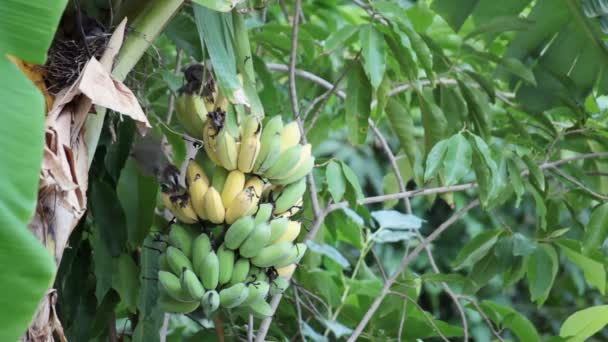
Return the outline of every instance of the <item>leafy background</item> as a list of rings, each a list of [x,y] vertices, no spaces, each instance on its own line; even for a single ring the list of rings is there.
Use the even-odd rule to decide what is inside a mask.
[[[324,1],[304,0],[298,38],[296,84],[300,113],[318,161],[314,177],[326,216],[317,222],[308,196],[301,218],[308,230],[320,225],[268,332],[273,339],[335,340],[350,337],[377,297],[387,295],[359,336],[369,340],[462,339],[465,332],[474,340],[607,340],[605,305],[607,251],[603,244],[608,234],[608,180],[606,114],[606,50],[602,28],[604,1],[546,0],[514,0],[497,4],[494,0],[374,1]],[[166,318],[156,305],[157,233],[165,230],[168,223],[157,206],[158,182],[134,152],[149,140],[134,136],[134,125],[112,113],[106,119],[90,176],[90,210],[71,238],[54,282],[59,294],[58,311],[67,336],[76,341],[114,338],[147,341],[159,340],[161,326],[168,340],[211,340],[217,337],[211,320],[176,315]],[[293,117],[287,78],[295,4],[281,1],[241,14],[220,14],[194,4],[182,8],[126,80],[137,95],[154,127],[151,139],[167,141],[173,164],[180,165],[192,148],[177,120],[172,119],[171,98],[182,84],[179,68],[192,62],[210,59],[216,68],[228,64],[220,78],[220,86],[233,90],[235,72],[249,72],[235,58],[229,42],[211,34],[223,23],[242,23],[248,27],[258,96],[266,116]],[[420,239],[436,232],[449,217],[478,200],[479,204],[433,240],[428,253],[421,252],[401,271],[402,256],[420,246]],[[86,11],[111,26],[120,18],[109,13],[137,13],[138,1],[126,1],[118,11],[92,0],[80,2]],[[223,315],[226,338],[246,337],[247,324],[240,316]],[[427,189],[427,194],[411,196],[411,216],[406,202],[379,196],[400,192],[400,178],[408,190]],[[382,287],[394,271],[400,272],[387,294]],[[220,1],[193,1],[211,7]]]

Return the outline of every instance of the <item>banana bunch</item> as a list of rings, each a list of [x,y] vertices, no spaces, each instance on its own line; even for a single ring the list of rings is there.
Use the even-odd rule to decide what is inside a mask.
[[[220,308],[230,309],[239,308],[260,318],[272,316],[272,309],[266,301],[267,296],[282,293],[289,287],[288,279],[306,250],[306,244],[294,242],[301,229],[300,223],[283,217],[272,218],[272,205],[267,203],[262,205],[255,216],[250,215],[244,216],[235,221],[218,240],[208,234],[196,232],[192,229],[174,224],[168,235],[168,248],[160,255],[158,276],[160,291],[159,303],[164,311],[174,313],[188,313],[200,308],[207,317]]]

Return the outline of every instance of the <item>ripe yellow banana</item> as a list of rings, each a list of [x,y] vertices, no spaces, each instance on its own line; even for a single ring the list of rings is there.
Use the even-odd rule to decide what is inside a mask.
[[[280,277],[289,278],[292,276],[296,268],[296,264],[292,264],[284,267],[278,268],[277,269],[277,273]]]
[[[217,155],[219,160],[224,168],[230,171],[237,168],[238,158],[238,148],[237,143],[235,139],[228,131],[225,126],[220,132],[217,138]]]
[[[293,121],[283,127],[281,131],[280,137],[281,143],[281,152],[282,152],[298,144],[301,138],[301,133],[297,121]]]
[[[223,205],[220,193],[214,187],[210,187],[204,197],[204,212],[206,215],[208,220],[215,224],[219,224],[223,222],[225,217],[226,212]]]
[[[221,165],[221,164],[217,155],[217,139],[218,131],[213,122],[213,120],[207,120],[207,121],[204,127],[203,134],[203,147],[208,157],[212,160],[215,165]]]
[[[241,142],[238,154],[238,169],[244,172],[250,173],[253,170],[255,161],[259,153],[260,149],[260,136],[252,136],[250,137],[244,138]]]
[[[237,195],[244,189],[245,183],[245,174],[238,170],[232,170],[228,175],[224,184],[224,187],[221,194],[223,204],[225,208],[229,208],[232,202]]]
[[[283,234],[275,241],[277,243],[286,241],[287,242],[293,242],[299,235],[301,231],[301,222],[295,221],[289,221],[287,228]]]
[[[178,204],[178,199],[179,195],[174,194],[166,192],[162,192],[161,196],[163,203],[168,210],[180,221],[186,224],[191,224],[195,223],[199,219],[194,219],[186,215],[181,209]]]
[[[175,106],[176,116],[179,122],[188,134],[198,139],[202,139],[203,130],[207,117],[207,111],[203,99],[199,96],[195,94],[182,94],[176,99]]]
[[[186,184],[189,185],[198,180],[201,180],[208,188],[209,184],[209,179],[204,170],[194,159],[190,159],[186,171]]]
[[[187,224],[192,224],[198,221],[198,217],[194,210],[188,193],[183,193],[185,194],[179,196],[176,201],[175,206],[180,215],[176,217],[183,222]]]
[[[231,224],[240,218],[246,216],[249,211],[257,205],[256,197],[254,192],[253,187],[247,187],[240,192],[234,199],[226,210],[226,216],[225,214],[226,223]]]

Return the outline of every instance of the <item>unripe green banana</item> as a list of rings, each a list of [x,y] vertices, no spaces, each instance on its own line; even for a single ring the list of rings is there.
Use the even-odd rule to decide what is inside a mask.
[[[223,205],[220,193],[213,187],[210,187],[207,191],[205,195],[203,200],[204,212],[207,217],[207,219],[213,223],[218,224],[223,223],[226,213],[225,209]]]
[[[208,235],[202,232],[194,241],[192,247],[192,259],[193,269],[196,274],[200,277],[202,273],[201,272],[201,266],[205,257],[210,253],[212,249],[210,240]]]
[[[303,204],[303,199],[302,197],[296,202],[297,203],[288,210],[280,214],[275,215],[278,217],[282,217],[289,218],[293,216],[299,212],[302,208]]]
[[[218,281],[220,285],[225,284],[229,282],[232,276],[233,271],[235,264],[235,254],[233,250],[229,249],[223,244],[217,249],[217,255],[219,263],[219,274]]]
[[[304,243],[296,243],[291,249],[289,255],[272,266],[279,268],[287,266],[291,264],[298,263],[304,255],[307,249],[307,245]]]
[[[282,237],[287,230],[289,226],[290,221],[286,218],[278,218],[271,220],[270,223],[271,232],[269,240],[269,244],[271,244],[275,242],[281,237]]]
[[[192,270],[192,265],[188,257],[180,250],[172,246],[169,246],[166,251],[167,259],[169,265],[173,273],[180,276],[184,268]]]
[[[270,288],[269,292],[271,296],[284,293],[286,291],[290,284],[289,280],[283,277],[277,277],[277,278],[273,280],[270,284]]]
[[[278,159],[273,166],[268,169],[264,174],[269,179],[279,178],[291,171],[298,162],[300,157],[301,151],[303,147],[299,144],[289,148],[281,153]]]
[[[249,235],[239,248],[239,252],[241,256],[246,258],[250,258],[254,257],[259,254],[262,249],[267,243],[270,236],[270,225],[265,223],[261,223],[263,224],[256,225],[253,231]]]
[[[242,282],[246,281],[248,274],[250,270],[250,263],[248,259],[240,258],[235,262],[233,269],[232,275],[229,284],[232,285]]]
[[[281,141],[281,151],[285,151],[290,148],[298,144],[301,138],[301,134],[299,126],[297,121],[293,121],[283,126],[280,137]]]
[[[249,305],[249,308],[252,314],[257,318],[263,319],[266,318],[270,317],[273,315],[273,311],[271,305],[265,301],[261,299]]]
[[[251,264],[261,268],[266,268],[271,267],[280,262],[292,254],[292,250],[293,244],[290,242],[279,242],[281,243],[272,244],[263,248],[255,257],[251,258]]]
[[[255,227],[255,223],[253,217],[249,216],[245,216],[235,221],[229,228],[226,232],[224,240],[226,247],[234,250],[239,248],[249,235],[253,231]]]
[[[297,238],[300,233],[301,229],[301,222],[295,221],[289,221],[287,229],[279,238],[275,241],[276,243],[285,241],[289,242],[293,242]]]
[[[292,264],[284,267],[278,268],[276,270],[279,277],[290,278],[293,274],[296,268],[296,264]]]
[[[302,163],[295,167],[294,171],[287,176],[283,178],[279,179],[273,179],[272,182],[274,184],[283,185],[287,185],[295,182],[303,178],[311,172],[314,167],[315,160],[313,156],[308,156]]]
[[[179,278],[173,274],[169,272],[163,271],[159,271],[158,274],[159,283],[163,291],[172,298],[178,301],[184,302],[188,302],[194,299],[182,288],[181,283]]]
[[[256,224],[269,222],[268,221],[272,215],[273,207],[271,203],[263,203],[259,205],[257,212],[255,216],[255,222]]]
[[[238,306],[248,297],[249,291],[248,287],[243,283],[238,283],[222,290],[221,290],[219,294],[220,298],[220,306],[226,308],[233,308]]]
[[[301,147],[299,156],[297,162],[293,165],[291,169],[288,169],[270,180],[282,180],[290,177],[297,173],[300,173],[300,169],[306,162],[312,158],[312,148],[311,144],[306,144]]]
[[[177,248],[181,250],[187,257],[191,257],[192,247],[192,234],[185,228],[177,224],[173,224],[171,227],[168,238],[169,242],[172,246]]]
[[[181,287],[190,297],[197,300],[197,301],[201,299],[205,292],[205,290],[201,282],[193,271],[186,269],[182,274],[180,278]]]
[[[267,296],[269,292],[270,286],[269,282],[263,281],[254,282],[247,285],[249,292],[248,297],[240,304],[243,306],[247,306],[259,300],[264,300]]]
[[[200,303],[196,301],[192,302],[183,302],[176,300],[172,298],[166,294],[161,294],[159,297],[158,302],[162,311],[170,313],[183,313],[181,314],[189,313],[197,309]]]
[[[218,164],[213,173],[211,186],[215,188],[219,193],[223,192],[224,186],[229,172]]]
[[[260,149],[254,165],[254,169],[256,172],[263,173],[268,168],[273,165],[280,152],[280,133],[283,126],[282,117],[279,115],[273,117],[265,123],[263,131],[260,138]],[[261,165],[268,164],[265,169],[261,170]]]
[[[207,112],[203,100],[200,96],[192,94],[182,94],[176,99],[175,108],[176,116],[179,122],[188,134],[198,139],[203,139],[203,131],[207,116]]]
[[[300,181],[291,184],[285,187],[280,193],[276,199],[274,203],[275,205],[274,214],[278,215],[288,210],[296,204],[304,194],[306,190],[306,179],[301,179]]]
[[[235,138],[230,134],[226,128],[223,128],[219,134],[217,138],[217,155],[221,163],[221,165],[229,171],[233,170],[237,168],[238,156],[238,147]]]
[[[238,170],[232,170],[228,175],[224,184],[224,187],[221,193],[222,201],[225,208],[229,207],[236,196],[244,189],[245,183],[245,174]]]
[[[214,290],[210,290],[205,293],[201,301],[201,304],[204,314],[208,317],[218,309],[220,305],[220,296],[218,292]]]
[[[211,290],[215,289],[218,285],[219,279],[219,261],[217,256],[215,252],[211,251],[203,260],[201,267],[201,273],[199,277],[202,281],[203,285],[205,289]]]
[[[263,282],[268,282],[268,277],[265,271],[255,266],[251,266],[245,282],[247,284],[249,283],[258,281]]]

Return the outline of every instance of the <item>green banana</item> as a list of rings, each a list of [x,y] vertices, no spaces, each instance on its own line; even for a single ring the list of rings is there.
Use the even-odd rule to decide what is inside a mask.
[[[277,115],[268,120],[264,126],[264,129],[260,138],[260,150],[254,164],[254,171],[257,173],[263,173],[275,163],[280,153],[280,135],[283,125],[282,119],[280,115]]]
[[[201,300],[201,305],[203,309],[204,314],[208,317],[218,309],[220,305],[220,296],[218,292],[214,290],[212,290],[205,292],[202,299]]]
[[[259,268],[255,266],[251,266],[250,269],[249,273],[247,276],[245,283],[249,283],[258,281],[263,282],[268,282],[268,277],[264,270]]]
[[[219,272],[218,281],[220,285],[228,283],[231,279],[235,263],[235,253],[233,250],[229,249],[223,244],[217,249],[217,255],[219,263]]]
[[[196,302],[182,302],[174,299],[164,293],[159,296],[158,302],[162,310],[162,311],[170,313],[183,313],[181,314],[189,313],[197,309],[200,303],[195,301]]]
[[[251,258],[251,264],[261,268],[271,267],[280,262],[292,254],[292,248],[294,245],[290,242],[279,242],[281,243],[272,244],[263,248],[255,257]]]
[[[158,279],[162,289],[165,293],[174,299],[178,301],[185,302],[189,302],[194,299],[185,291],[181,285],[180,279],[172,273],[164,271],[158,271]]]
[[[292,242],[296,240],[296,239],[299,235],[301,231],[301,222],[297,221],[289,221],[287,229],[275,242],[275,243],[285,241]]]
[[[285,218],[277,218],[270,221],[271,232],[269,240],[269,244],[271,244],[277,241],[285,232],[288,228],[289,224],[289,219]]]
[[[255,226],[254,220],[252,216],[245,216],[235,221],[229,228],[226,232],[224,240],[226,247],[234,250],[239,248],[249,235],[254,230]]]
[[[192,252],[192,233],[185,228],[177,224],[173,224],[171,227],[168,238],[169,243],[174,247],[179,249],[188,257],[190,257]]]
[[[296,268],[296,264],[292,264],[284,267],[276,268],[277,273],[279,277],[281,277],[290,278],[293,274]]]
[[[304,255],[307,249],[307,245],[304,243],[297,243],[291,248],[290,252],[286,257],[272,266],[279,268],[287,266],[291,264],[298,263]]]
[[[226,128],[223,128],[219,134],[217,138],[217,155],[220,161],[222,166],[229,171],[231,171],[237,168],[238,156],[238,147],[235,138],[230,134]]]
[[[240,304],[243,306],[247,306],[259,300],[264,300],[267,296],[269,292],[270,286],[269,282],[263,281],[258,282],[254,282],[247,285],[249,292],[248,297]]]
[[[263,319],[269,317],[273,316],[273,312],[272,308],[269,303],[262,299],[259,300],[249,305],[249,308],[253,315],[257,318]]]
[[[271,217],[273,209],[273,207],[271,203],[263,203],[259,205],[257,212],[255,216],[255,224],[266,223]]]
[[[203,260],[203,262],[201,265],[201,271],[199,277],[202,281],[203,285],[205,289],[211,290],[215,289],[218,285],[219,279],[219,261],[217,256],[215,252],[211,251]]]
[[[203,100],[200,96],[193,94],[182,94],[176,99],[175,106],[175,110],[176,116],[179,122],[188,134],[198,139],[203,139],[203,131],[207,116],[207,111]]]
[[[293,121],[283,126],[280,134],[281,146],[281,151],[285,151],[290,148],[298,144],[301,138],[301,133],[300,128],[297,121]]]
[[[219,294],[220,298],[220,306],[226,308],[233,308],[238,306],[248,297],[249,291],[248,287],[243,283],[238,283],[222,290],[221,290]]]
[[[254,257],[259,254],[262,249],[267,243],[270,236],[270,225],[265,223],[261,223],[263,224],[256,225],[254,229],[245,240],[239,248],[240,255],[246,258],[250,258]]]
[[[315,160],[314,157],[308,157],[303,163],[298,166],[296,166],[296,170],[288,176],[281,179],[277,179],[271,180],[273,184],[283,185],[287,185],[295,182],[303,178],[311,172],[314,167]]]
[[[192,259],[193,269],[196,274],[200,276],[202,271],[200,269],[204,259],[212,250],[211,243],[208,234],[202,233],[195,239],[192,245]]]
[[[200,300],[206,291],[198,278],[195,273],[191,270],[185,269],[180,278],[181,287],[192,299]]]
[[[269,292],[271,296],[284,293],[286,291],[290,284],[289,280],[283,277],[277,277],[277,278],[273,280],[270,284],[270,288]]]
[[[159,266],[159,270],[164,271],[170,271],[170,267],[168,263],[166,253],[162,253],[159,258],[158,261]]]
[[[271,179],[280,178],[289,172],[298,162],[300,158],[301,151],[303,147],[300,144],[293,146],[281,153],[274,165],[267,170],[264,174],[267,178]]]
[[[274,202],[275,205],[274,214],[278,215],[288,210],[298,202],[298,201],[303,195],[306,190],[306,179],[301,179],[300,181],[291,184],[285,187],[280,193]]]
[[[192,270],[192,265],[190,261],[186,255],[180,250],[172,246],[169,246],[166,251],[167,259],[169,265],[173,273],[177,275],[181,274],[184,268]]]
[[[229,284],[232,285],[242,282],[246,281],[248,274],[250,270],[250,263],[248,259],[240,258],[235,262],[233,269],[231,278]]]

